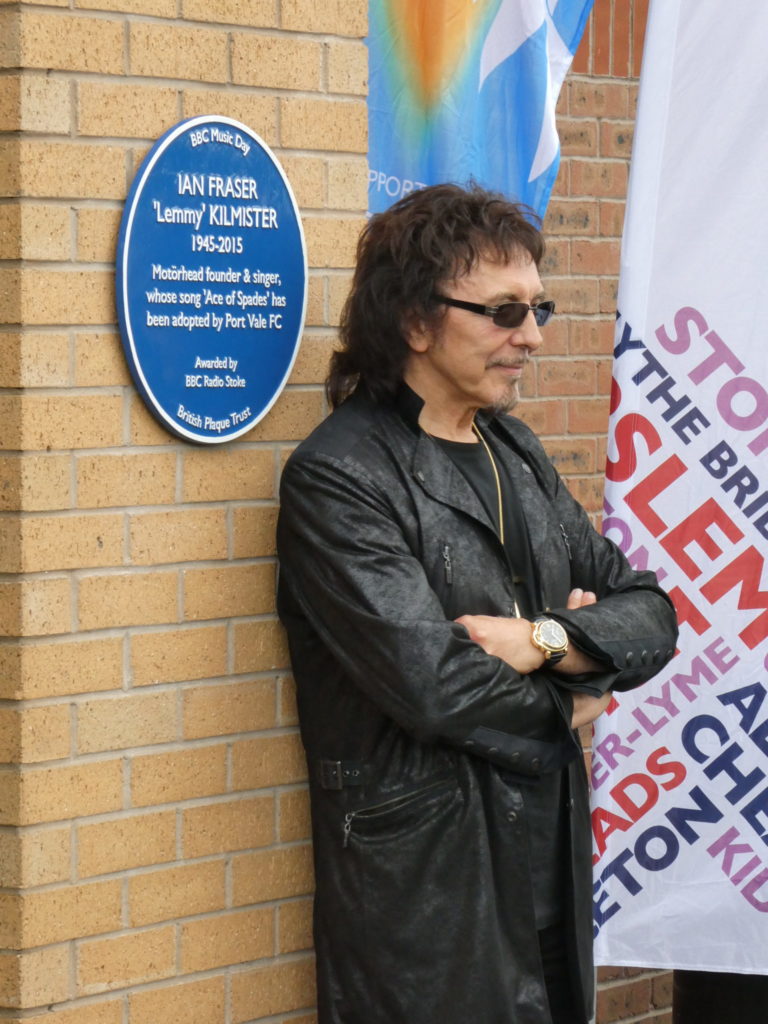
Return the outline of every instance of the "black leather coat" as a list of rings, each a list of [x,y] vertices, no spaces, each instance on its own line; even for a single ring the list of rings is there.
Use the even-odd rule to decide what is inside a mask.
[[[377,407],[360,388],[295,451],[283,472],[278,540],[280,564],[279,610],[287,629],[297,689],[302,736],[309,764],[316,874],[315,931],[320,1024],[546,1024],[550,1021],[537,948],[525,816],[519,784],[566,765],[569,844],[567,928],[586,1022],[592,1006],[591,849],[586,776],[577,735],[570,729],[571,698],[552,672],[524,676],[482,650],[453,619],[464,613],[511,615],[514,596],[510,567],[485,510],[449,457],[416,425],[421,401],[405,387],[395,405]],[[482,421],[518,459],[510,459],[538,571],[540,607],[564,623],[578,644],[608,664],[605,673],[589,679],[599,690],[633,688],[650,678],[673,655],[676,633],[674,610],[650,572],[633,572],[619,550],[593,530],[583,509],[571,498],[532,432],[517,419],[505,417]],[[563,608],[572,585],[596,591],[600,603],[571,612]]]

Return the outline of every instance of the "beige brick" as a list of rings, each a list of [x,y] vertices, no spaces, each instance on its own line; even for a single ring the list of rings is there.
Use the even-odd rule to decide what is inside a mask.
[[[301,440],[324,418],[325,412],[323,392],[319,389],[315,391],[286,389],[265,418],[260,421],[247,436],[250,441]]]
[[[252,28],[277,27],[277,20],[275,16],[275,5],[273,0],[182,0],[182,12],[185,19],[191,21],[209,21],[224,24],[242,24]]]
[[[368,207],[368,192],[367,161],[361,157],[350,157],[348,158],[331,158],[328,163],[328,206],[333,209],[363,211]]]
[[[74,0],[74,7],[95,10],[112,11],[122,14],[142,14],[162,18],[174,18],[177,12],[177,5],[176,0]]]
[[[235,673],[258,672],[288,667],[289,661],[287,643],[284,629],[277,620],[261,620],[256,622],[236,623],[234,629]]]
[[[214,626],[133,635],[131,639],[131,658],[133,685],[140,686],[221,676],[225,674],[227,665],[227,631],[225,626]]]
[[[234,83],[256,87],[313,92],[320,92],[323,51],[319,42],[289,36],[261,35],[235,33],[232,42],[232,74]]]
[[[98,1003],[80,1004],[75,1009],[65,1010],[47,1011],[41,1015],[36,1015],[32,1017],[25,1016],[9,1023],[12,1024],[123,1024],[122,1000],[110,1000]]]
[[[366,96],[368,91],[368,51],[364,41],[332,41],[328,48],[328,88],[330,92],[362,96]]]
[[[68,335],[57,332],[40,332],[24,331],[0,335],[0,387],[52,387],[67,386],[70,382],[70,345]]]
[[[314,958],[308,957],[295,960],[236,973],[232,980],[232,998],[233,1024],[237,1024],[313,1006],[316,998]]]
[[[176,1024],[225,1024],[227,1002],[224,977],[218,976],[198,981],[186,982],[175,982],[170,986],[129,993],[130,1024],[160,1024],[164,1022]]]
[[[298,206],[303,209],[311,208],[322,209],[327,206],[326,171],[327,161],[321,157],[302,155],[281,154],[280,163],[289,182]]]
[[[304,218],[304,225],[309,265],[313,267],[350,267],[354,265],[356,245],[364,220],[358,217],[350,218],[334,216],[312,217],[308,216]]]
[[[338,325],[340,322],[341,311],[349,293],[351,285],[351,275],[335,274],[329,279],[328,286],[328,313],[326,322],[331,325]]]
[[[242,963],[272,955],[274,951],[274,913],[271,907],[236,912],[181,924],[180,948],[182,968],[185,973],[208,970],[218,967]]]
[[[0,457],[0,510],[5,511],[21,509],[31,511],[61,509],[71,507],[70,459],[66,456],[43,456],[16,454]]]
[[[22,11],[21,26],[21,44],[22,66],[71,71],[99,72],[109,74],[120,73],[123,69],[123,25],[118,21],[83,17],[79,15]]]
[[[132,693],[121,696],[106,696],[84,701],[77,706],[77,748],[79,754],[110,750],[119,750],[169,742],[178,738],[176,696],[171,690],[157,693]]]
[[[50,77],[45,73],[35,75],[27,72],[22,76],[20,90],[21,112],[21,129],[26,132],[35,132],[65,135],[70,133],[72,120],[71,109],[71,95],[69,83],[65,80]]]
[[[226,82],[228,75],[228,38],[226,32],[212,29],[184,28],[150,23],[132,22],[129,28],[129,62],[131,75],[156,76],[160,67],[165,78],[188,79],[197,82]]]
[[[278,953],[290,953],[312,949],[313,944],[312,921],[313,899],[297,899],[281,903],[278,909],[278,930],[279,938]]]
[[[175,930],[173,926],[166,926],[117,937],[80,942],[77,954],[77,986],[79,995],[89,995],[133,985],[142,984],[172,976],[175,972]]]
[[[265,850],[239,855],[232,860],[232,906],[241,906],[302,895],[311,894],[314,887],[314,877],[312,863],[312,846],[308,843],[302,845]]]
[[[79,582],[78,599],[78,623],[81,630],[95,629],[131,625],[146,625],[177,621],[177,573],[164,572],[83,577]]]
[[[309,794],[306,786],[298,788],[283,790],[279,793],[278,814],[278,838],[280,842],[292,842],[309,838],[311,831],[311,824]]]
[[[23,423],[20,447],[26,451],[94,447],[105,447],[119,444],[122,436],[122,397],[101,394],[89,395],[62,395],[50,396],[26,394],[22,397]]]
[[[367,149],[367,109],[364,101],[352,100],[287,97],[280,100],[281,134],[281,143],[288,148],[313,149],[324,151],[365,153]]]
[[[276,552],[275,534],[277,515],[277,507],[249,506],[232,509],[233,544],[232,553],[234,559],[274,556]]]
[[[77,211],[77,260],[84,263],[100,262],[107,263],[114,262],[120,221],[120,211],[102,208],[87,208]]]
[[[69,880],[71,872],[71,827],[63,827],[27,828],[17,833],[19,844],[19,880],[16,884],[23,887],[41,886]]]
[[[250,732],[274,727],[276,723],[276,695],[274,682],[270,680],[255,680],[243,683],[229,683],[189,688],[184,693],[183,716],[183,734],[185,739]]]
[[[75,337],[75,359],[74,382],[76,387],[103,386],[124,386],[130,384],[131,379],[118,335],[110,332],[80,332]]]
[[[327,304],[327,292],[332,285],[333,278],[327,281],[325,277],[316,272],[310,272],[307,290],[307,301],[305,327],[322,326],[328,324]]]
[[[163,563],[201,561],[227,558],[227,543],[226,509],[207,509],[201,510],[166,511],[132,514],[129,521],[131,562],[136,565],[155,565]]]
[[[175,441],[175,437],[165,429],[151,413],[139,395],[131,395],[130,404],[130,441],[132,445],[169,445]]]
[[[17,324],[21,323],[21,270],[15,269],[0,269],[0,323]],[[8,447],[8,437],[11,431],[7,425],[7,414],[3,419],[4,430],[0,440],[4,447]],[[1,189],[3,166],[0,160],[0,189]],[[2,150],[2,143],[0,143],[0,150]],[[6,399],[5,404],[10,400]]]
[[[305,334],[289,379],[291,384],[323,384],[328,373],[331,355],[337,344],[336,335],[321,334]]]
[[[225,882],[226,865],[224,859],[162,869],[137,875],[128,881],[128,893],[130,924],[135,927],[224,909],[226,903]]]
[[[175,497],[175,474],[176,456],[172,454],[158,453],[129,454],[87,455],[78,456],[75,462],[77,487],[77,503],[79,507],[139,506],[171,504]]]
[[[0,1002],[3,1006],[16,1008],[37,1007],[47,1003],[53,1004],[70,999],[70,944],[61,944],[33,951],[0,955]]]
[[[53,141],[21,138],[0,145],[0,167],[7,166],[7,173],[0,177],[0,182],[4,181],[3,194],[52,198],[123,199],[126,189],[125,156],[123,149],[115,146],[98,145],[75,141]]]
[[[278,139],[277,131],[278,121],[277,115],[278,103],[276,96],[264,96],[248,92],[238,92],[231,89],[205,89],[191,87],[183,91],[183,108],[185,117],[210,115],[212,111],[240,122],[251,128],[270,146],[276,146]],[[202,0],[208,9],[208,0]],[[248,0],[241,0],[244,4]]]
[[[131,774],[132,801],[136,807],[180,801],[221,794],[226,791],[226,744],[193,748],[173,752],[134,757],[132,761]]]
[[[182,812],[182,849],[184,858],[193,858],[269,845],[275,839],[275,816],[274,799],[271,795],[252,798],[243,798],[188,808]]]
[[[349,0],[327,0],[321,5],[311,0],[282,0],[280,8],[281,14],[281,28],[291,31],[321,33],[344,36],[365,37],[368,28],[367,5],[358,1],[350,4]]]
[[[272,498],[276,493],[274,453],[268,449],[236,447],[230,449],[213,451],[206,449],[187,451],[183,456],[182,500],[187,502],[202,501],[225,501]]]
[[[62,886],[40,892],[28,892],[21,895],[21,934],[18,948],[48,945],[59,942],[118,930],[121,926],[122,881],[114,881]]]
[[[70,583],[68,579],[39,577],[18,582],[0,583],[0,636],[15,636],[19,637],[40,636],[69,632],[71,624],[71,602]]]
[[[257,789],[277,785],[282,785],[306,780],[307,770],[305,756],[297,733],[291,733],[240,741],[234,743],[232,756],[233,766],[233,789],[238,790]]]
[[[45,260],[68,260],[71,255],[71,224],[70,213],[67,208],[51,204],[30,204],[0,206],[0,258],[9,260],[14,259]]]
[[[287,675],[280,678],[279,685],[279,724],[283,726],[294,725],[298,725],[298,712],[295,683],[292,676]]]
[[[274,611],[275,566],[269,562],[251,565],[220,568],[191,569],[184,572],[184,616],[187,621],[262,614]]]
[[[176,845],[176,811],[162,812],[126,816],[117,819],[89,824],[80,824],[77,829],[77,870],[79,878],[84,878],[168,862],[175,859]]]
[[[119,688],[122,684],[123,641],[119,638],[93,640],[80,638],[55,642],[27,643],[13,647],[0,646],[0,697],[7,699],[32,699]]]
[[[0,570],[8,572],[31,572],[119,565],[123,563],[123,519],[121,515],[98,514],[82,515],[57,514],[53,515],[28,515],[18,523],[18,537],[12,541],[16,553],[4,551],[3,541],[0,537]]]
[[[3,824],[16,824],[23,825],[66,820],[92,814],[105,813],[119,809],[122,805],[122,765],[120,760],[92,762],[81,765],[26,769],[22,772],[19,821],[2,821]]]
[[[54,706],[14,708],[10,707],[0,708],[0,762],[21,764],[60,759],[68,757],[71,751],[71,727],[69,706]]]
[[[22,129],[22,111],[21,92],[23,79],[18,75],[8,74],[0,78],[0,132],[14,132]],[[9,54],[11,39],[18,27],[18,19],[13,12],[2,12],[0,16],[0,37],[3,41],[0,45],[0,67],[7,67],[14,63],[13,59]]]
[[[10,831],[0,832],[0,888],[17,888],[22,885],[21,852],[21,832]]]
[[[22,271],[21,313],[23,322],[30,325],[57,324],[62,323],[87,325],[109,322],[115,320],[114,293],[114,275],[105,271],[36,270],[31,269]]]
[[[156,138],[179,120],[179,91],[173,88],[117,83],[81,82],[78,87],[78,133],[82,136],[112,136],[132,138]],[[174,32],[169,27],[166,32]]]

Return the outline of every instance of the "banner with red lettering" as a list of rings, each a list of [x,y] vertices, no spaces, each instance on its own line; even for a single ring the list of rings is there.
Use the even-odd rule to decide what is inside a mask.
[[[768,973],[768,401],[768,201],[768,123],[766,119],[768,6],[745,0],[654,0],[649,17],[622,254],[603,531],[621,546],[634,566],[654,569],[676,605],[681,626],[678,654],[652,683],[618,698],[596,726],[592,764],[596,959],[601,964]],[[660,655],[649,646],[643,657],[652,661]]]

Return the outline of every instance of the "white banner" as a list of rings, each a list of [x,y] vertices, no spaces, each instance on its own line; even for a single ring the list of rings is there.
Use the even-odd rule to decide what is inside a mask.
[[[592,760],[596,958],[602,964],[768,973],[768,552],[768,59],[768,5],[748,0],[654,0],[649,17],[622,255],[604,527],[637,567],[653,568],[676,604],[681,625],[678,655],[652,683],[619,698],[596,728]]]

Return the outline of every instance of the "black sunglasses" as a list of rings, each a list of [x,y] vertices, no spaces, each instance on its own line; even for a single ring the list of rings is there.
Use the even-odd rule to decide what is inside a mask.
[[[538,326],[544,326],[551,318],[555,311],[555,302],[550,300],[531,305],[523,302],[515,301],[506,303],[493,307],[434,294],[434,299],[441,303],[492,318],[494,325],[504,328],[515,328],[520,326],[524,321],[529,311],[533,312],[535,321]]]

